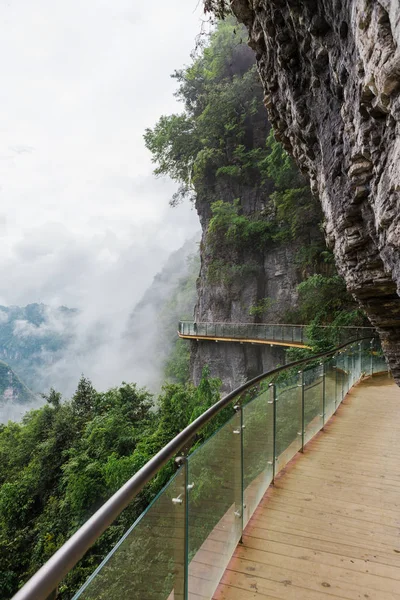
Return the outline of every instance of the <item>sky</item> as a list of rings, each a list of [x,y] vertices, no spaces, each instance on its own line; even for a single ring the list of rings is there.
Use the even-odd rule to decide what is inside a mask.
[[[2,81],[0,91],[0,233],[2,255],[0,266],[0,304],[24,304],[35,301],[83,308],[91,297],[106,293],[111,305],[124,294],[128,294],[131,306],[141,294],[159,266],[161,256],[174,250],[199,228],[196,214],[188,204],[174,211],[167,204],[175,189],[171,181],[154,178],[149,154],[143,143],[144,128],[153,126],[160,116],[181,109],[172,95],[176,85],[169,75],[187,62],[200,26],[201,12],[196,0],[153,0],[151,6],[131,0],[71,0],[64,2],[49,0],[0,0],[0,47]]]
[[[169,255],[199,230],[198,216],[189,204],[173,209],[167,204],[176,188],[171,180],[154,178],[150,154],[144,146],[143,134],[146,127],[152,127],[161,115],[181,110],[173,95],[176,85],[169,75],[189,62],[196,36],[200,32],[202,12],[197,0],[152,0],[151,4],[130,0],[69,0],[65,3],[48,0],[0,0],[0,39],[1,73],[0,102],[0,305],[23,305],[35,302],[80,308],[86,328],[93,329],[97,320],[108,321],[108,329],[122,330],[127,317]]]

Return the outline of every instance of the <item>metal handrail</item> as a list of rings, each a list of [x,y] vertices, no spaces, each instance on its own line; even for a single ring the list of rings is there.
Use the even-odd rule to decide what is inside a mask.
[[[160,469],[184,447],[189,443],[200,429],[241,394],[262,380],[273,376],[287,369],[301,365],[314,360],[331,356],[348,346],[371,338],[363,337],[343,344],[332,350],[314,355],[310,357],[292,362],[259,375],[231,392],[212,406],[185,428],[151,459],[106,502],[84,524],[33,576],[14,596],[12,600],[47,600],[59,583],[78,562],[103,533],[113,522]]]
[[[269,326],[290,327],[305,328],[309,326],[309,324],[300,324],[278,323],[260,323],[242,322],[240,323],[216,321],[211,322],[201,321],[197,321],[182,319],[178,322],[183,323],[187,323],[201,325],[232,325],[239,326],[243,325],[256,326]],[[351,326],[344,326],[322,325],[315,325],[319,328],[323,328],[354,329],[369,330],[375,333],[375,328],[371,326],[359,326],[355,325]]]

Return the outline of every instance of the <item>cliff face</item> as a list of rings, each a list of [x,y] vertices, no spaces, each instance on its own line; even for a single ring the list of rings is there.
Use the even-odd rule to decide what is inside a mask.
[[[251,47],[256,51],[259,72],[265,89],[265,104],[278,138],[310,178],[313,191],[320,197],[325,217],[325,233],[328,244],[334,251],[339,272],[345,279],[349,290],[365,310],[371,321],[377,328],[396,380],[400,382],[400,100],[400,4],[396,0],[234,0],[231,4],[236,16],[248,27]]]
[[[231,98],[232,113],[218,115],[223,126],[209,137],[210,147],[201,150],[200,154],[216,146],[218,161],[210,164],[196,180],[196,207],[202,227],[201,268],[197,286],[198,298],[194,318],[199,322],[283,322],[286,313],[296,308],[297,298],[296,286],[304,278],[306,267],[299,259],[306,248],[314,246],[324,249],[325,245],[318,225],[322,217],[317,201],[305,195],[307,218],[294,242],[291,234],[282,235],[287,214],[280,215],[273,197],[276,185],[264,168],[260,156],[266,156],[266,142],[271,130],[266,111],[262,105],[263,91],[257,75],[253,68],[255,56],[244,44],[241,38],[232,37],[232,52],[226,53],[224,74],[225,88],[230,93],[213,99],[213,103],[220,101],[224,107],[226,97]],[[208,365],[212,376],[220,377],[226,392],[262,372],[284,363],[286,353],[282,348],[221,342],[191,342],[191,376],[195,383],[199,382],[203,366]],[[215,202],[223,202],[229,216],[212,236],[210,224],[215,220]],[[256,224],[256,228],[244,234],[235,217],[248,219],[248,224]],[[294,188],[306,187],[306,182],[297,177],[291,181]],[[261,240],[257,226],[266,231],[271,225],[271,231]],[[225,41],[221,38],[217,55],[223,54],[222,46]],[[220,89],[221,81],[217,79],[214,89]],[[243,81],[247,81],[249,90],[244,88]],[[261,303],[264,309],[254,311]],[[233,138],[230,131],[239,131]],[[215,136],[220,139],[213,147]]]
[[[201,268],[197,285],[198,297],[195,313],[196,322],[215,322],[247,323],[260,321],[274,323],[282,322],[286,314],[297,306],[296,286],[302,281],[304,273],[298,259],[304,247],[323,243],[322,235],[317,226],[307,227],[296,242],[271,243],[261,250],[254,249],[250,244],[239,247],[228,247],[220,237],[217,246],[210,243],[208,231],[211,217],[210,203],[217,199],[232,203],[235,199],[239,199],[242,213],[251,216],[271,211],[271,219],[273,211],[269,197],[272,187],[271,182],[257,181],[251,187],[230,181],[228,185],[218,184],[204,195],[197,195],[196,207],[202,225]],[[278,347],[221,342],[202,342],[191,342],[191,377],[196,385],[200,381],[202,369],[207,364],[212,376],[220,378],[223,382],[223,391],[230,391],[256,375],[285,363],[285,349]],[[266,116],[261,111],[253,125],[260,147],[264,145],[270,128]],[[266,310],[258,316],[250,315],[250,309],[265,299],[269,299]],[[320,216],[316,202],[312,213],[314,221],[318,221]]]
[[[296,263],[297,247],[285,245],[267,250],[263,256],[257,256],[250,252],[242,254],[241,261],[253,269],[236,276],[229,285],[221,281],[210,285],[207,274],[210,267],[210,260],[206,252],[202,252],[202,263],[198,286],[198,302],[196,308],[196,321],[245,323],[257,320],[249,315],[249,308],[257,304],[260,298],[271,298],[271,305],[262,321],[281,322],[285,312],[292,310],[297,301],[296,286],[301,279]],[[203,366],[208,365],[212,375],[222,379],[224,391],[230,391],[254,376],[285,363],[285,350],[277,346],[271,347],[267,346],[220,342],[191,342],[191,363],[192,379],[198,384]]]

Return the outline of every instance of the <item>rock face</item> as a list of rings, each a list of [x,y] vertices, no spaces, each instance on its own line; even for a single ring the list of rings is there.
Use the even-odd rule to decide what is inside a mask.
[[[210,217],[210,192],[205,196],[197,195],[196,207],[202,225],[201,268],[197,285],[198,297],[194,318],[198,322],[212,322],[248,323],[257,322],[282,323],[286,313],[297,307],[296,286],[302,281],[304,274],[299,266],[298,258],[305,246],[323,242],[322,233],[314,224],[295,243],[289,242],[269,245],[262,253],[249,247],[228,250],[223,242],[217,247],[210,248],[207,234]],[[285,351],[282,347],[220,342],[192,341],[191,346],[191,377],[196,385],[200,381],[203,366],[208,365],[212,376],[220,378],[223,383],[223,391],[228,392],[255,376],[285,363]],[[218,185],[214,196],[230,203],[236,198],[240,198],[240,205],[245,215],[258,214],[267,208],[271,183],[260,183],[254,186],[236,185],[231,182],[229,186]],[[261,318],[250,316],[249,309],[265,298],[271,299],[270,305]],[[264,123],[259,125],[260,145],[265,140],[269,126],[264,114]],[[316,202],[314,218],[318,221],[321,216]],[[222,265],[214,278],[212,272],[216,264]]]
[[[325,232],[328,245],[333,248],[339,272],[345,279],[349,290],[360,303],[379,333],[395,379],[400,383],[400,99],[400,4],[398,0],[249,0],[233,0],[231,4],[236,16],[248,27],[251,46],[256,52],[259,71],[265,90],[265,104],[278,138],[293,156],[303,171],[309,175],[313,191],[319,195],[325,217]]]
[[[234,277],[229,285],[220,281],[210,285],[207,274],[211,264],[206,251],[202,253],[202,264],[198,286],[198,302],[196,308],[196,320],[215,323],[222,322],[240,323],[255,322],[249,314],[249,308],[261,298],[271,298],[272,302],[265,319],[269,322],[281,322],[282,316],[296,305],[297,299],[296,286],[301,279],[296,263],[296,254],[300,247],[292,246],[280,246],[269,250],[261,257],[250,252],[242,254],[243,264],[250,267],[248,271]],[[259,374],[285,363],[285,350],[278,346],[267,346],[220,342],[201,342],[191,342],[191,369],[193,382],[199,383],[203,366],[208,365],[213,376],[221,378],[223,382],[223,390],[227,392]]]

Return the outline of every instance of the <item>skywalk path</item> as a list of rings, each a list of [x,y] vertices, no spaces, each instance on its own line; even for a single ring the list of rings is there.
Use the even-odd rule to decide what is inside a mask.
[[[201,341],[230,342],[258,344],[276,346],[308,348],[307,325],[247,323],[214,323],[182,321],[179,324],[178,334],[180,338]],[[338,345],[347,341],[373,335],[373,328],[367,327],[343,327],[335,330]],[[321,325],[320,329],[333,329]]]
[[[175,473],[97,567],[71,600],[275,600],[333,600],[340,597],[349,600],[400,600],[400,389],[392,382],[376,337],[361,332],[359,338],[329,351],[290,363],[258,376],[216,402],[170,441],[110,498],[15,595],[13,600],[54,600],[64,578],[125,509],[168,462]],[[306,344],[305,332],[292,325],[292,332],[282,329],[276,342]],[[207,324],[203,337],[242,340],[229,329]],[[180,336],[199,339],[201,323],[180,327]],[[237,335],[255,333],[246,323]],[[264,325],[263,335],[270,334],[269,325]],[[208,431],[199,444],[204,427]]]
[[[243,533],[243,544],[238,545],[214,595],[214,600],[250,600],[254,599],[319,600],[349,599],[394,600],[400,597],[400,390],[386,374],[369,378],[352,388],[335,414],[320,433],[306,445],[303,454],[298,454],[277,477],[264,496]]]

